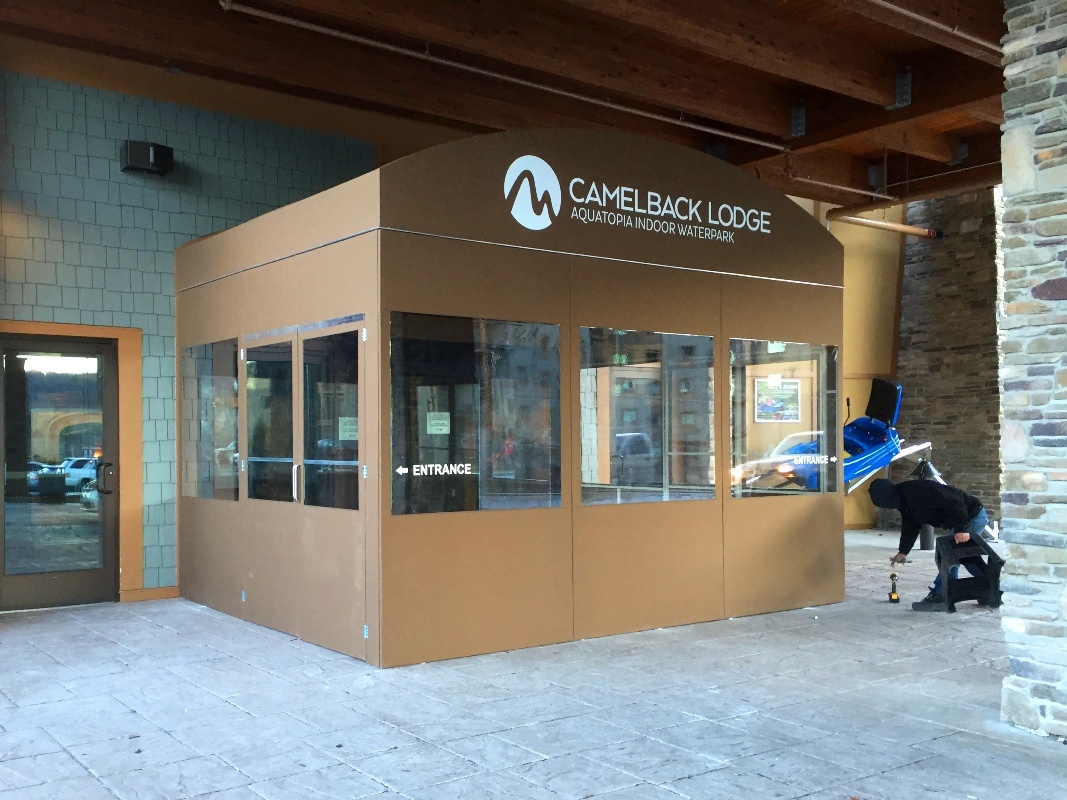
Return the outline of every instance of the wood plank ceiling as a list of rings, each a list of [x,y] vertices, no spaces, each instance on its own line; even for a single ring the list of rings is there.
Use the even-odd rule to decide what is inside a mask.
[[[999,41],[1005,33],[1001,0],[352,0],[6,0],[0,4],[0,29],[19,36],[446,125],[475,132],[547,126],[613,128],[669,140],[712,153],[746,169],[784,192],[842,205],[883,204],[992,185],[1000,181],[999,129],[1003,86]]]

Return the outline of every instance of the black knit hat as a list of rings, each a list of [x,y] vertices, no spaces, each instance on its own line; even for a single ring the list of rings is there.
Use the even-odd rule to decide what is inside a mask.
[[[875,479],[871,484],[868,489],[871,500],[875,506],[882,508],[893,509],[899,509],[901,502],[900,492],[896,484],[887,479]]]

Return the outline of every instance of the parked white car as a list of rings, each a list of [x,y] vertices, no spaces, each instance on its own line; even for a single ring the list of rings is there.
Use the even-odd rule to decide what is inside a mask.
[[[89,482],[97,478],[96,470],[99,459],[91,457],[87,458],[67,458],[58,466],[46,466],[40,470],[40,474],[63,474],[65,478],[65,487],[68,492],[79,491]]]

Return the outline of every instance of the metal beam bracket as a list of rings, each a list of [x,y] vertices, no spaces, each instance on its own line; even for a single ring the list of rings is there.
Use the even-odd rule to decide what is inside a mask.
[[[871,189],[879,189],[884,190],[886,183],[884,166],[880,163],[873,163],[868,166],[867,172],[868,184]]]
[[[893,105],[886,107],[886,110],[894,110],[906,107],[912,105],[912,77],[911,68],[907,67],[896,75],[895,86],[895,101]]]
[[[804,102],[800,102],[793,105],[791,109],[791,128],[790,133],[792,138],[796,138],[803,137],[806,133],[806,112]]]

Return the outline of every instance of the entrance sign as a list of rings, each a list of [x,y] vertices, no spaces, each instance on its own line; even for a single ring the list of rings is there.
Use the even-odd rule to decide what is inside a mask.
[[[474,474],[470,463],[455,463],[451,464],[416,464],[412,466],[410,470],[406,467],[401,466],[395,470],[397,474],[402,476],[410,473],[412,477],[429,476],[462,475],[470,475]]]

